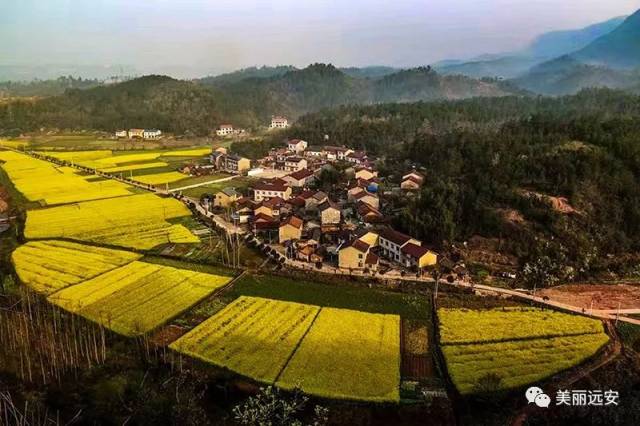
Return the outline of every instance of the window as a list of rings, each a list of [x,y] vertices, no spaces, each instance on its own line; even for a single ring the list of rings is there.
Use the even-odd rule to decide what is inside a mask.
[[[358,254],[358,258],[361,259],[363,258],[363,254]]]

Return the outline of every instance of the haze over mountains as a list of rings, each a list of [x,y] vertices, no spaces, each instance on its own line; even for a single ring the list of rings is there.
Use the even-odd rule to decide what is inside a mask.
[[[633,69],[640,66],[640,10],[630,16],[614,18],[610,20],[573,31],[551,32],[538,37],[528,48],[523,51],[482,60],[466,62],[448,62],[436,66],[437,70],[445,74],[461,74],[476,78],[487,76],[512,79],[513,83],[522,88],[536,93],[556,95],[574,93],[586,87],[600,87],[621,88],[635,90],[640,83],[639,73]]]

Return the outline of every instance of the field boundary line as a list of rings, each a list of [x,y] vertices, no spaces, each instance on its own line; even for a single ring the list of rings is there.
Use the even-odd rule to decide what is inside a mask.
[[[273,381],[274,385],[277,383],[287,367],[299,349],[302,343],[315,323],[316,320],[320,314],[324,307],[319,307],[319,308],[316,314],[305,332],[297,343],[294,349],[289,356],[277,375]]]
[[[458,342],[449,342],[441,343],[441,345],[448,346],[465,346],[485,344],[493,344],[510,342],[529,341],[544,339],[549,339],[567,337],[574,337],[597,334],[601,332],[582,332],[580,333],[554,334],[535,336],[520,337],[507,339],[495,339],[480,341]]]

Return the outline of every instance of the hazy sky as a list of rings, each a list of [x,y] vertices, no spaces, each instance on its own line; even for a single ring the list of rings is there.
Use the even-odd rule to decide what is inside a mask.
[[[302,0],[0,0],[0,65],[19,64],[131,65],[141,72],[176,70],[180,67],[191,68],[197,74],[230,70],[251,65],[272,64],[290,64],[301,66],[314,62],[330,62],[342,66],[384,65],[407,66],[426,64],[447,58],[463,58],[485,53],[494,53],[519,49],[537,35],[550,30],[578,28],[640,9],[640,0]]]

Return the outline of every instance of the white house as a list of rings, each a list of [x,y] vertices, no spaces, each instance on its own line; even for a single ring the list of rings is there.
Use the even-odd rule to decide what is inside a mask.
[[[289,126],[288,120],[286,117],[280,116],[273,116],[271,122],[270,128],[273,129],[279,129],[288,128]]]
[[[223,124],[219,126],[219,127],[216,131],[216,135],[222,137],[232,135],[234,132],[233,126],[230,124]]]
[[[255,184],[253,188],[254,192],[254,201],[261,201],[265,199],[270,199],[276,197],[286,200],[290,198],[292,190],[291,189],[287,182],[281,179],[270,179],[261,181]]]
[[[381,254],[388,259],[398,262],[402,262],[403,258],[403,253],[402,248],[410,243],[421,247],[422,242],[402,233],[389,228],[388,228],[379,233],[379,243],[381,250]]]
[[[306,141],[298,139],[292,139],[294,140],[289,140],[287,143],[287,148],[291,151],[297,153],[301,153],[305,151],[308,146],[308,144]]]
[[[117,130],[115,133],[116,138],[127,138],[128,136],[128,132],[125,130]]]
[[[284,170],[289,172],[293,172],[305,169],[307,168],[307,162],[304,158],[297,156],[290,156],[285,159],[284,166]]]
[[[143,133],[143,138],[149,140],[159,139],[161,137],[162,133],[160,130],[156,129],[145,129]]]
[[[298,171],[297,171],[283,177],[283,178],[290,186],[294,187],[298,187],[300,188],[309,185],[313,181],[315,177],[313,172],[307,169],[303,169]]]

